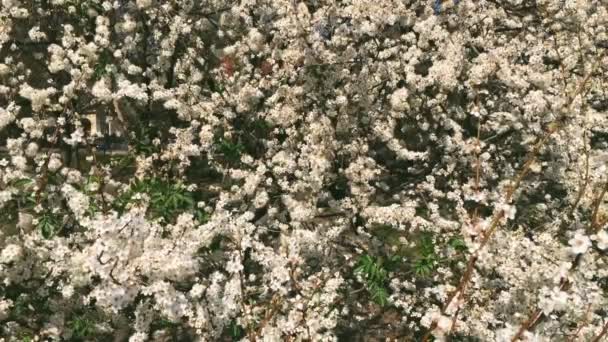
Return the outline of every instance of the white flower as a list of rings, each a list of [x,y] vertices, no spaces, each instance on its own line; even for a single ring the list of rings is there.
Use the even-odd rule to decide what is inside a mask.
[[[47,37],[47,35],[43,32],[40,31],[40,27],[38,26],[34,26],[28,31],[28,35],[31,40],[37,42],[39,42],[45,40]]]
[[[132,18],[131,17],[127,15],[124,19],[126,20],[121,25],[124,32],[133,32],[135,29],[137,25],[136,21],[132,20]]]
[[[12,164],[17,168],[20,170],[25,170],[27,167],[27,159],[24,157],[20,155],[16,156],[13,156],[11,159]]]
[[[441,333],[448,333],[452,326],[452,319],[449,317],[442,315],[441,315],[437,321],[437,324],[436,329]]]
[[[84,141],[84,132],[82,128],[83,127],[78,127],[72,134],[71,132],[70,138],[64,138],[65,142],[70,145],[75,146]]]
[[[568,294],[565,292],[560,290],[558,286],[550,290],[544,286],[540,291],[539,298],[539,306],[545,315],[549,315],[554,311],[562,311],[566,309],[568,304]]]
[[[501,223],[505,225],[508,220],[512,220],[515,218],[516,212],[516,207],[513,205],[502,203],[497,206],[497,210],[504,212],[501,219]]]
[[[399,112],[406,111],[409,107],[407,100],[408,98],[409,93],[407,89],[405,88],[398,88],[390,97],[390,103],[392,107],[394,110]]]
[[[291,196],[286,195],[282,197],[283,202],[288,209],[290,215],[292,220],[296,222],[304,221],[312,216],[312,212],[311,208],[304,203],[293,199]]]
[[[19,122],[25,132],[26,132],[31,135],[29,136],[40,138],[38,137],[42,137],[43,133],[41,126],[38,121],[30,117],[27,117],[22,119]]]
[[[33,89],[29,84],[25,84],[20,87],[19,95],[31,101],[32,106],[32,110],[36,112],[41,110],[44,105],[50,104],[50,100],[49,97],[57,92],[57,89],[50,87],[43,89]]]
[[[129,65],[127,70],[128,74],[133,75],[138,75],[142,73],[143,71],[141,67],[132,64],[130,65]]]
[[[496,331],[494,342],[511,342],[512,339],[516,332],[516,330],[508,323],[506,323],[505,328],[500,329]]]
[[[260,208],[264,207],[268,202],[269,198],[268,194],[266,191],[262,191],[257,193],[253,201],[255,207],[259,209]]]
[[[148,97],[147,91],[147,86],[144,84],[140,84],[132,83],[125,79],[118,81],[118,90],[116,94],[117,97],[128,97],[140,101],[147,101]]]
[[[145,8],[150,7],[152,3],[152,0],[136,0],[136,3],[138,7],[142,9]]]
[[[192,298],[197,298],[195,299],[201,298],[204,293],[205,293],[206,287],[200,284],[195,284],[192,288],[189,293]]]
[[[25,154],[29,157],[34,157],[37,153],[39,148],[37,143],[32,142],[30,143],[29,143],[25,151]]]
[[[0,206],[1,208],[4,204],[12,199],[12,195],[11,191],[5,190],[1,191],[0,192]]]
[[[129,338],[129,342],[143,342],[148,341],[148,336],[146,333],[142,332],[138,332],[134,334]]]
[[[78,217],[82,217],[86,212],[89,207],[89,198],[68,184],[64,184],[61,190],[65,197],[67,201],[68,206],[74,213]]]
[[[10,313],[10,309],[13,305],[13,302],[9,299],[2,299],[4,300],[0,300],[0,321],[2,321],[8,318]]]
[[[62,163],[58,156],[56,155],[52,155],[48,163],[48,170],[52,172],[55,172],[61,168],[62,164]]]
[[[509,220],[513,220],[515,217],[516,211],[516,207],[511,205],[505,205],[504,204],[503,209],[505,212],[505,218],[506,216]]]
[[[244,268],[239,256],[237,253],[233,253],[232,257],[226,264],[226,270],[230,273],[237,273],[243,270]]]
[[[604,250],[608,248],[608,233],[604,230],[602,230],[593,236],[593,240],[597,240],[597,247],[602,250]]]
[[[578,230],[575,234],[573,238],[568,241],[568,242],[571,247],[571,252],[574,254],[581,254],[585,253],[592,244],[591,245],[591,240],[586,236],[582,230]]]
[[[264,37],[256,28],[252,28],[248,33],[248,44],[251,50],[255,52],[258,52],[263,49],[265,41]]]
[[[562,311],[566,309],[567,308],[568,296],[567,292],[561,291],[557,288],[555,288],[553,292],[553,294],[552,298],[554,307],[556,311]]]
[[[0,108],[0,129],[4,128],[6,126],[15,120],[15,117],[13,113],[1,107]]]
[[[10,70],[10,67],[8,65],[1,63],[0,64],[0,76],[4,76],[9,74]]]
[[[468,222],[463,225],[463,231],[467,234],[465,235],[475,236],[481,233],[486,230],[489,226],[490,222],[489,223],[487,219],[476,219],[478,220],[472,222]]]
[[[0,263],[7,263],[14,262],[20,260],[23,256],[23,251],[21,246],[14,244],[8,244],[2,251],[0,255]]]
[[[107,83],[105,79],[101,79],[95,83],[91,90],[92,95],[102,100],[110,100],[112,97],[112,93],[110,89],[108,88]]]
[[[72,297],[74,294],[74,287],[70,285],[66,285],[65,287],[64,285],[61,291],[63,297],[67,299]]]

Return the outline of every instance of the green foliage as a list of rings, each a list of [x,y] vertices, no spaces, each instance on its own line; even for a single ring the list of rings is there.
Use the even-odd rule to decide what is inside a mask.
[[[334,198],[338,200],[342,199],[348,196],[350,188],[349,187],[348,180],[345,176],[341,176],[337,179],[330,185],[329,190]]]
[[[368,255],[365,255],[360,258],[359,265],[354,272],[363,274],[368,281],[378,283],[386,281],[387,271],[381,266],[381,259],[376,260],[376,259]]]
[[[191,194],[184,189],[180,184],[172,184],[163,182],[153,183],[152,191],[150,193],[151,202],[150,203],[150,209],[153,217],[162,217],[168,219],[179,212],[185,209],[190,209],[194,207],[194,202]]]
[[[394,248],[396,255],[408,260],[409,271],[419,278],[425,278],[431,276],[438,266],[448,261],[452,262],[458,259],[447,260],[442,259],[438,253],[438,243],[442,246],[450,246],[458,252],[463,253],[467,251],[466,243],[462,237],[458,235],[453,236],[446,241],[438,238],[429,232],[416,232],[409,236],[405,233],[388,225],[381,225],[374,228],[373,232],[375,237],[384,243],[387,247]],[[405,238],[410,241],[414,242],[413,246],[401,243],[401,238]]]
[[[436,267],[436,260],[431,256],[424,256],[414,262],[414,271],[417,276],[422,277],[428,277]]]
[[[448,242],[449,245],[457,251],[462,252],[464,252],[468,249],[464,240],[461,236],[454,236],[453,238],[452,236]]]
[[[135,197],[136,194],[141,193],[147,193],[149,186],[148,182],[145,179],[141,180],[137,179],[130,186],[127,190],[119,195],[114,201],[113,206],[119,213],[123,213],[126,209],[129,204],[133,203],[137,203],[138,201]]]
[[[239,340],[244,337],[245,332],[242,326],[238,324],[236,320],[232,320],[229,327],[229,334],[233,341],[235,341]]]
[[[153,144],[153,140],[158,137],[158,129],[155,129],[151,123],[150,125],[139,125],[136,130],[132,131],[131,135],[130,144],[136,153],[137,154],[142,154],[149,155],[155,152],[159,152],[159,148]]]
[[[420,238],[417,244],[418,254],[414,262],[413,267],[415,274],[420,277],[428,277],[435,269],[439,261],[439,258],[435,252],[435,247],[432,234],[427,233],[423,233]]]
[[[404,232],[390,225],[378,225],[373,228],[373,233],[375,237],[381,241],[388,247],[395,247],[399,248],[403,247],[400,239],[407,236]],[[401,251],[405,254],[406,251]]]
[[[258,119],[253,120],[251,124],[251,128],[255,131],[260,131],[264,133],[267,133],[271,131],[272,127],[272,126],[269,122],[262,118],[258,118]]]
[[[357,274],[361,274],[366,282],[366,288],[372,299],[381,306],[385,306],[387,303],[389,294],[386,285],[388,278],[388,272],[387,268],[392,268],[390,267],[401,259],[395,256],[388,259],[385,265],[382,258],[375,258],[367,254],[360,257],[358,265],[354,271]]]
[[[133,183],[128,190],[119,196],[114,203],[114,207],[121,213],[125,210],[128,204],[136,202],[135,194],[147,194],[150,199],[148,210],[148,214],[152,219],[162,218],[166,221],[171,221],[179,214],[190,211],[199,222],[204,222],[208,219],[208,215],[204,212],[196,207],[194,198],[192,193],[188,191],[183,184],[155,178],[147,178],[142,180],[138,180]]]
[[[100,2],[93,0],[68,0],[67,3],[73,5],[76,10],[77,11],[73,14],[83,21],[89,22],[91,19],[87,12],[90,9],[96,10],[98,12],[103,12],[103,8]]]
[[[38,218],[37,228],[41,233],[44,238],[48,239],[52,237],[60,230],[61,226],[60,218],[55,214],[47,210],[42,213]]]
[[[422,233],[417,244],[419,251],[424,255],[434,254],[435,252],[435,247],[433,239],[433,235],[430,233],[425,233]]]
[[[26,296],[22,295],[15,300],[13,307],[11,311],[13,317],[23,317],[28,315],[31,314],[30,309],[29,302],[30,298]]]
[[[239,160],[241,155],[245,148],[242,144],[238,142],[234,142],[227,140],[221,137],[216,144],[218,150],[228,161],[235,162]]]
[[[128,153],[129,154],[113,156],[108,157],[105,163],[109,164],[112,168],[112,173],[119,178],[124,175],[129,175],[133,173],[135,169],[136,162],[136,158],[134,154]]]
[[[165,328],[170,328],[175,326],[175,323],[169,320],[164,318],[159,318],[155,323],[156,328],[162,329]]]
[[[68,325],[71,330],[73,335],[72,337],[76,339],[82,339],[93,336],[95,332],[95,325],[93,320],[85,316],[76,317],[69,321]]]
[[[23,179],[18,179],[11,181],[11,185],[19,189],[22,189],[33,183],[33,180],[28,178],[21,178]]]
[[[35,321],[40,317],[48,314],[51,312],[47,295],[51,295],[53,293],[45,295],[39,294],[31,294],[26,292],[32,292],[27,288],[16,286],[10,289],[7,289],[5,296],[13,300],[14,302],[10,312],[10,320],[21,321],[26,317],[28,317]]]
[[[197,221],[201,223],[204,223],[208,221],[210,217],[210,215],[206,212],[197,208],[194,212],[194,216]]]
[[[97,63],[94,68],[94,79],[97,80],[101,79],[102,77],[108,73],[106,66],[112,64],[112,60],[110,52],[107,50],[103,50],[99,56]]]
[[[213,92],[220,93],[220,94],[224,92],[224,87],[220,82],[216,82],[213,78],[208,78],[207,83],[208,88]]]
[[[151,331],[164,330],[168,331],[172,334],[175,330],[178,325],[174,322],[170,321],[169,319],[163,318],[161,318],[163,317],[153,320],[150,326],[151,330]]]
[[[10,182],[10,185],[14,187],[18,190],[15,194],[15,199],[20,209],[29,208],[33,208],[36,204],[35,195],[36,197],[36,192],[31,190],[34,184],[34,180],[27,178],[23,178],[21,179],[17,179]]]

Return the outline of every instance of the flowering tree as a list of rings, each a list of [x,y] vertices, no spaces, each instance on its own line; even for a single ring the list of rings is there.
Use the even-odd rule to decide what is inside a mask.
[[[608,232],[607,175],[608,147],[608,4],[602,0],[471,1],[357,0],[338,1],[120,0],[1,0],[0,13],[0,195],[0,335],[10,341],[37,339],[143,341],[208,340],[329,340],[600,341],[608,335]],[[104,132],[91,129],[90,112],[117,122],[127,151],[106,151]]]

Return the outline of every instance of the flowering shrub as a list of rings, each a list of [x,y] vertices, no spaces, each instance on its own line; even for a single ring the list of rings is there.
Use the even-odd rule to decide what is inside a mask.
[[[8,341],[45,340],[185,341],[256,340],[574,341],[602,341],[608,336],[608,173],[608,4],[601,0],[495,0],[200,1],[178,0],[1,0],[0,11],[0,199],[0,335]],[[108,127],[104,121],[91,122],[90,113],[112,120]]]

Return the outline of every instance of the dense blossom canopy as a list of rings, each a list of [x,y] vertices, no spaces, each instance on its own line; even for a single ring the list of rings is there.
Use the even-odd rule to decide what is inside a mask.
[[[445,340],[462,341],[602,341],[608,334],[608,170],[608,3],[604,0],[239,0],[0,0],[0,336],[8,340],[223,341]]]

